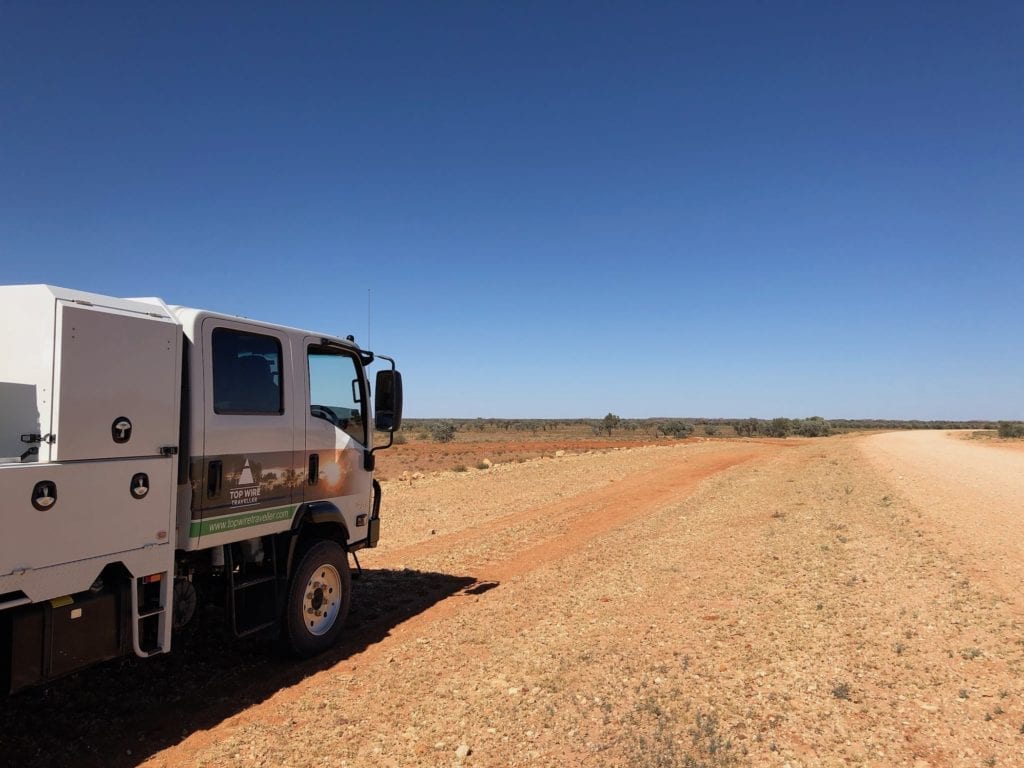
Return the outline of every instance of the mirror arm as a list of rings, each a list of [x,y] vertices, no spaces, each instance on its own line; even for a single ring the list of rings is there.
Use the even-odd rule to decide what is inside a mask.
[[[387,444],[378,446],[376,445],[371,449],[370,453],[371,455],[377,451],[389,448],[394,444],[394,433],[389,431],[388,435],[389,439]]]

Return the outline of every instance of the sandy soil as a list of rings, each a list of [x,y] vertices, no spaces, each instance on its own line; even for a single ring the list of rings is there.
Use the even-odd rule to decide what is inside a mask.
[[[383,480],[403,478],[439,471],[475,468],[482,462],[503,464],[518,463],[538,458],[554,458],[567,454],[605,452],[619,448],[639,447],[658,444],[665,445],[676,441],[650,436],[629,437],[618,434],[613,440],[593,437],[577,438],[553,435],[540,439],[503,435],[490,435],[483,437],[459,435],[456,441],[445,443],[418,440],[394,446],[377,454],[377,478]]]
[[[1024,610],[1024,603],[1018,600],[1024,577],[1024,458],[1019,443],[992,440],[972,442],[957,439],[964,433],[899,432],[870,436],[861,444],[872,464],[921,514],[930,531],[945,541],[950,553],[962,562],[964,572],[973,578],[979,578],[1003,600]]]
[[[774,442],[723,440],[565,456],[386,483],[386,524],[381,547],[363,555],[367,576],[356,585],[349,641],[328,658],[298,666],[263,656],[259,644],[225,644],[216,666],[203,653],[91,671],[40,692],[12,699],[0,714],[0,755],[17,765],[278,766],[606,766],[1024,765],[1024,622],[1013,585],[1023,566],[1019,549],[1024,455],[922,432]],[[74,713],[99,706],[111,714],[99,726]],[[140,686],[158,701],[147,707],[137,699]],[[38,722],[47,722],[46,737],[29,732]]]

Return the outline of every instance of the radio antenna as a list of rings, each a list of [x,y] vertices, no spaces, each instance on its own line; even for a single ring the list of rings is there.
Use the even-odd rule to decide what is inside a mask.
[[[371,289],[368,287],[367,294],[367,333],[366,348],[369,349],[372,347],[371,342],[371,337],[370,333],[371,329]]]

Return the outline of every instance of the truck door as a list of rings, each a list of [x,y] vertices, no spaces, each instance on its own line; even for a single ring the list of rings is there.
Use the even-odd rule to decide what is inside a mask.
[[[283,331],[222,318],[205,318],[202,323],[204,412],[201,484],[196,490],[200,498],[201,522],[193,521],[190,536],[202,538],[205,546],[219,543],[206,538],[224,533],[223,542],[259,536],[288,524],[299,502],[295,497],[299,483],[295,463],[295,431],[292,391],[295,387],[289,337]]]
[[[304,342],[308,373],[307,392],[308,396],[305,423],[306,481],[303,485],[304,501],[328,500],[341,511],[348,528],[350,544],[367,537],[366,523],[370,509],[372,476],[364,467],[364,454],[369,447],[368,389],[361,364],[353,353],[335,346],[323,346],[319,338],[307,337]]]

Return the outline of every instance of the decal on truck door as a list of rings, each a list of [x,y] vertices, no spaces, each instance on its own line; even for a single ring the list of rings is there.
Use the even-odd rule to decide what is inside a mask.
[[[293,502],[293,495],[301,497],[301,491],[295,492],[304,480],[304,473],[295,471],[294,456],[290,450],[258,453],[209,455],[205,457],[193,456],[190,462],[190,475],[192,487],[192,519],[198,519],[234,513],[245,507],[280,506]],[[219,473],[220,477],[211,477],[215,473]]]
[[[291,469],[291,452],[269,452],[267,453],[194,457],[191,461],[193,493],[192,521],[189,526],[189,536],[193,538],[234,531],[245,528],[286,521],[293,518],[300,504],[291,502],[301,497],[308,480],[306,471]],[[317,483],[305,489],[307,500],[351,495],[359,485],[353,477],[361,471],[361,451],[357,450],[322,451]],[[206,494],[208,486],[203,468],[220,461],[224,476],[222,487],[214,498],[202,499],[198,494]],[[308,466],[309,451],[299,466]]]
[[[236,487],[229,489],[231,507],[245,506],[259,504],[261,493],[261,486],[255,482],[248,458],[246,458],[245,463],[239,475]]]
[[[192,457],[190,462],[192,490],[192,519],[196,520],[238,513],[246,507],[280,507],[293,501],[332,498],[354,494],[358,486],[357,476],[362,473],[362,449],[350,448],[303,452],[295,454],[297,469],[293,469],[293,452],[276,452]],[[221,487],[211,497],[208,476],[210,464],[220,462],[223,475]],[[314,483],[308,484],[307,469],[312,452],[319,455],[318,477]]]

